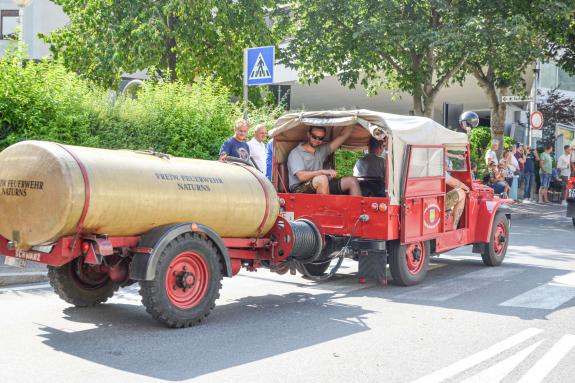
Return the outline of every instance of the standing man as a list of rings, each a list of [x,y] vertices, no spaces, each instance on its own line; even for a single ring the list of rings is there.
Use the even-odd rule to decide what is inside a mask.
[[[552,173],[552,159],[550,154],[552,150],[552,145],[547,144],[544,148],[544,152],[540,155],[540,174],[541,184],[539,190],[539,203],[549,203],[548,194],[548,189],[550,184]]]
[[[308,131],[307,136],[307,142],[301,143],[290,152],[287,163],[289,174],[289,186],[290,192],[295,193],[340,194],[348,193],[355,196],[361,196],[359,184],[355,177],[350,177],[336,178],[337,172],[332,169],[323,169],[323,165],[328,156],[341,146],[347,139],[352,134],[353,126],[346,127],[340,135],[330,142],[324,143],[326,135],[326,128],[322,126],[311,126]]]
[[[499,147],[499,141],[493,138],[492,142],[491,149],[486,152],[485,157],[485,162],[488,167],[490,163],[491,162],[492,162],[496,165],[498,165],[497,151]]]
[[[246,161],[249,161],[250,155],[250,150],[248,145],[245,140],[246,140],[247,134],[249,127],[248,122],[242,119],[240,119],[235,122],[235,131],[234,135],[223,143],[220,149],[219,160],[224,161],[226,160],[228,156],[233,157],[239,158]]]
[[[561,197],[563,206],[567,206],[567,200],[566,202],[567,195],[566,193],[568,181],[571,174],[571,149],[569,145],[564,145],[564,154],[560,156],[557,162],[557,167],[560,171],[561,185]]]
[[[273,144],[274,140],[273,138],[268,141],[268,142],[266,146],[266,175],[269,180],[272,181],[273,156]]]
[[[264,174],[266,174],[266,146],[264,142],[267,137],[267,130],[265,124],[258,124],[254,129],[254,136],[248,143],[249,148],[251,157],[254,163],[260,171]]]

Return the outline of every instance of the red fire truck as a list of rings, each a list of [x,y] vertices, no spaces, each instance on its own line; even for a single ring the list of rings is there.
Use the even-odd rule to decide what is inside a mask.
[[[507,200],[494,197],[493,190],[472,179],[467,135],[447,129],[428,118],[396,115],[362,110],[293,113],[283,116],[270,133],[273,139],[273,175],[271,183],[253,167],[238,160],[229,163],[180,159],[149,152],[107,151],[40,142],[19,143],[0,153],[0,214],[11,219],[0,223],[0,254],[48,264],[51,284],[61,298],[77,306],[89,306],[104,302],[119,288],[137,282],[147,311],[160,322],[170,327],[187,327],[201,322],[211,311],[219,294],[222,276],[231,277],[243,268],[250,271],[263,267],[280,274],[299,271],[311,278],[324,279],[333,274],[345,257],[358,261],[360,278],[374,278],[385,283],[388,265],[392,281],[400,285],[412,285],[422,282],[428,270],[430,257],[470,243],[488,267],[500,265],[505,257],[509,239],[509,215],[505,210]],[[383,141],[385,149],[385,174],[368,181],[380,183],[383,193],[378,197],[289,193],[287,159],[290,151],[300,142],[306,140],[310,126],[324,126],[329,141],[347,127],[353,127],[353,132],[342,146],[342,150],[365,151],[371,137]],[[464,212],[458,226],[454,227],[453,212],[445,210],[446,195],[450,189],[446,183],[446,172],[471,189],[466,195]],[[323,165],[337,170],[334,152]]]

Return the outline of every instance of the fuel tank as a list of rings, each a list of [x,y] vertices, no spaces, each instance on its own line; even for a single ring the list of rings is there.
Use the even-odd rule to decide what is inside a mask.
[[[61,237],[78,233],[103,234],[114,236],[127,236],[138,235],[160,225],[192,221],[211,226],[221,237],[251,237],[268,233],[280,211],[278,197],[272,185],[265,176],[255,168],[244,165],[157,155],[152,153],[123,150],[109,150],[65,145],[41,141],[24,141],[11,146],[0,153],[0,235],[17,243],[18,248],[25,249],[35,245],[53,242]]]

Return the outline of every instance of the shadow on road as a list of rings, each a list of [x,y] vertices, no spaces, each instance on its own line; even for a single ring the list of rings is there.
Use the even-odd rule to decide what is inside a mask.
[[[270,357],[369,330],[362,320],[370,312],[358,306],[337,303],[332,300],[333,294],[312,294],[292,293],[285,295],[271,295],[243,298],[234,303],[218,307],[205,324],[191,329],[175,330],[167,329],[151,320],[142,307],[122,304],[104,305],[89,309],[68,308],[64,311],[70,321],[95,324],[96,328],[77,332],[66,332],[50,327],[40,326],[46,344],[55,350],[113,368],[133,373],[161,379],[177,381],[191,378]]]

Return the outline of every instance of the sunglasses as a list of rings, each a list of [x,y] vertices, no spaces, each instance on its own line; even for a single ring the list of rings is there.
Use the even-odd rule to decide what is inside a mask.
[[[312,139],[316,140],[323,141],[323,139],[326,137],[324,136],[318,136],[312,133],[310,133]]]

